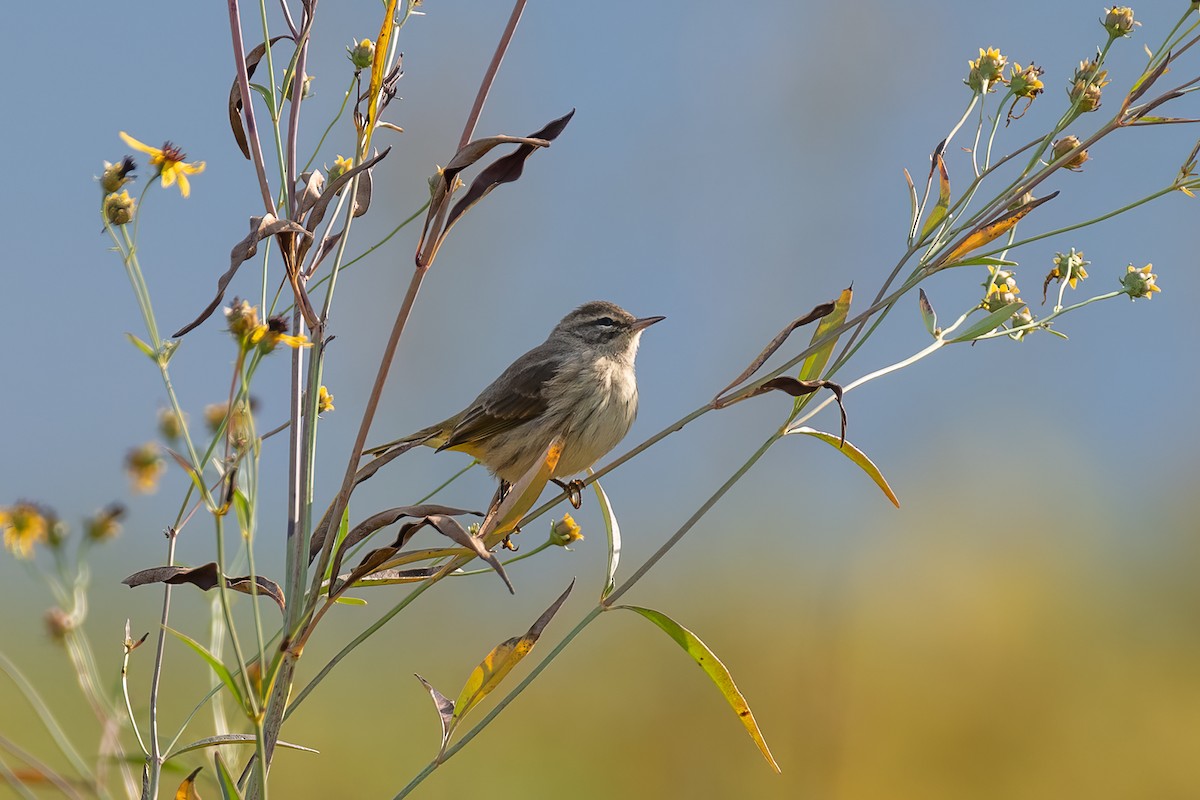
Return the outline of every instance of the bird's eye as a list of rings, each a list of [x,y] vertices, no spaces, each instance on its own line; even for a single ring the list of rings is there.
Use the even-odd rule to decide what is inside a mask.
[[[596,320],[596,324],[603,327],[612,327],[616,324],[614,320],[610,317],[605,316],[600,318]]]

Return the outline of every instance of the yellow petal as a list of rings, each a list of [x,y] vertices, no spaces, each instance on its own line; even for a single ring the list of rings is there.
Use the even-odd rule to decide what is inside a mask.
[[[189,174],[199,174],[203,172],[206,166],[206,162],[201,161],[201,162],[186,163],[180,162],[179,167],[180,170]]]
[[[187,198],[190,194],[190,184],[187,177],[187,170],[177,169],[176,171],[180,191],[183,198]]]
[[[130,147],[141,152],[154,156],[161,156],[163,151],[159,149],[151,147],[133,138],[123,131],[119,132],[120,138]]]
[[[175,184],[176,178],[176,170],[173,165],[164,165],[164,166],[161,172],[161,185],[163,188],[167,188]],[[184,194],[186,197],[186,190]]]

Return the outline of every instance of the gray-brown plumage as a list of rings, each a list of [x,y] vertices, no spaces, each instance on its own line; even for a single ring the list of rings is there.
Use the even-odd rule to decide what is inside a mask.
[[[625,437],[636,415],[638,398],[634,365],[642,330],[664,317],[636,318],[612,302],[594,301],[580,306],[561,320],[544,342],[518,358],[462,412],[402,439],[369,449],[365,453],[380,456],[397,446],[419,444],[468,452],[504,482],[514,483],[540,459],[554,438],[562,436],[563,450],[552,478],[581,473],[616,446]]]

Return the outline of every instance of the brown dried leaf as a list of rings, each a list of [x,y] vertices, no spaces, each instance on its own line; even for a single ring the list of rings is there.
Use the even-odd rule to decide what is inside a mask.
[[[461,509],[435,504],[420,504],[422,505],[404,506],[386,510],[373,515],[362,521],[349,531],[334,556],[331,574],[339,574],[342,559],[347,549],[359,543],[378,530],[406,517],[425,517],[432,514],[483,516],[482,512]],[[323,542],[317,542],[314,537],[310,550],[310,559],[320,552]],[[407,540],[396,542],[393,546],[398,550]]]
[[[802,380],[786,376],[780,376],[764,383],[753,391],[738,398],[738,402],[772,391],[781,391],[793,397],[798,397],[810,394],[823,388],[829,389],[833,394],[840,410],[841,420],[841,428],[840,439],[844,444],[847,424],[847,416],[843,401],[843,390],[841,386],[831,381],[823,380]]]
[[[718,393],[718,399],[727,392],[750,378],[778,349],[796,329],[831,314],[837,307],[836,302],[826,302],[815,307],[805,315],[796,319],[779,332],[742,373]],[[720,403],[720,399],[713,401]]]
[[[297,199],[297,216],[301,218],[310,210],[320,197],[324,186],[325,176],[318,169],[310,173],[301,173],[300,180],[304,187],[300,195]]]
[[[174,585],[191,584],[205,591],[211,590],[218,585],[218,574],[216,561],[198,567],[166,566],[151,568],[137,572],[124,579],[122,583],[132,587],[158,583],[164,583]],[[250,576],[232,577],[225,576],[225,582],[229,589],[250,595],[258,594],[268,596],[277,604],[282,612],[285,608],[285,601],[282,589],[277,583],[258,575],[253,580]]]
[[[441,731],[441,740],[439,752],[439,756],[443,753],[448,742],[450,733],[450,726],[452,722],[454,713],[454,702],[434,688],[431,684],[418,674],[414,674],[429,693],[434,703],[439,716]]]
[[[240,87],[236,75],[231,88],[228,105],[230,123],[233,135],[242,153],[247,160],[251,159],[248,143],[241,116],[242,102]],[[259,43],[246,57],[245,61],[247,69],[248,79],[253,76],[258,64],[265,54],[267,45]],[[279,40],[292,37],[284,35],[271,38],[270,43],[272,47]]]
[[[205,321],[216,309],[223,299],[226,288],[242,264],[256,254],[258,243],[264,239],[282,232],[286,232],[307,237],[311,235],[301,226],[289,220],[279,219],[272,214],[268,213],[260,217],[250,217],[250,233],[232,248],[230,256],[231,266],[218,280],[218,290],[215,298],[201,313],[196,319],[173,334],[173,338],[180,338]]]
[[[313,205],[305,224],[309,238],[301,242],[297,249],[296,264],[302,263],[312,243],[312,236],[323,218],[329,205],[339,192],[353,180],[355,176],[368,171],[391,152],[389,147],[350,169],[334,180],[326,185],[319,198]],[[355,217],[365,212],[366,208],[359,209],[364,199],[360,188],[355,201]],[[368,188],[365,200],[368,205],[370,198],[370,188]]]
[[[539,147],[545,147],[561,133],[575,113],[573,108],[568,114],[552,121],[529,137],[496,136],[470,142],[458,151],[441,173],[437,184],[433,190],[430,204],[417,249],[416,262],[421,268],[432,262],[450,230],[461,216],[499,184],[514,181],[521,177],[525,160]],[[459,173],[474,163],[496,146],[509,143],[519,143],[517,150],[498,159],[482,171],[472,183],[463,198],[449,211],[447,205]]]

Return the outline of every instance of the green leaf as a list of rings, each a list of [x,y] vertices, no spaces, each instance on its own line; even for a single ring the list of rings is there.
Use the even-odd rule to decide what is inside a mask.
[[[365,606],[369,604],[365,599],[356,597],[340,596],[335,599],[336,603],[345,605],[358,606]]]
[[[955,262],[955,267],[968,266],[982,266],[1013,267],[1018,266],[1019,262],[1004,259],[993,256],[979,256],[963,261]]]
[[[697,636],[662,613],[651,609],[629,605],[616,606],[633,611],[652,622],[676,641],[707,674],[733,709],[768,763],[777,773],[781,771],[764,738],[744,697],[738,689],[729,671],[711,650]]]
[[[254,744],[256,740],[254,734],[225,734],[205,738],[185,745],[172,752],[164,758],[165,762],[185,753],[209,747],[216,747],[233,744]],[[312,748],[277,740],[277,746],[284,748],[317,754],[320,752]]]
[[[209,665],[220,680],[231,692],[244,713],[248,713],[248,708],[244,694],[228,668],[202,645],[187,635],[164,625],[165,630],[175,636],[201,656]]]
[[[896,507],[899,507],[898,499],[878,467],[858,448],[848,441],[841,444],[841,440],[838,436],[804,426],[787,429],[786,434],[799,434],[811,436],[827,443],[837,449],[858,466],[874,481]]]
[[[550,607],[541,615],[524,635],[511,638],[496,646],[472,672],[454,704],[453,717],[445,734],[446,740],[457,725],[486,695],[496,688],[503,679],[532,649],[543,631],[569,595],[574,585],[574,580]]]
[[[602,602],[615,588],[615,575],[619,561],[621,549],[621,532],[610,502],[599,481],[593,481],[592,487],[597,497],[605,524],[608,541],[608,558],[606,578],[600,597]]]
[[[813,334],[811,342],[815,342],[826,336],[831,331],[844,323],[847,317],[853,294],[852,287],[848,287],[840,293],[839,298],[835,301],[833,311],[819,320],[818,325]],[[832,339],[824,346],[807,357],[800,370],[799,375],[800,380],[811,380],[821,377],[838,339]],[[799,399],[797,403],[803,402]]]
[[[243,796],[238,790],[236,783],[225,764],[219,752],[214,752],[214,763],[218,780],[218,784],[221,790],[223,800],[243,800]]]
[[[924,290],[925,289],[919,289],[919,307],[923,322],[930,335],[936,337],[938,329],[937,322],[937,316]]]
[[[994,330],[1007,320],[1019,310],[1027,305],[1024,301],[1019,300],[989,314],[971,326],[963,333],[948,341],[955,343],[971,341]]]
[[[154,349],[148,344],[134,334],[128,332],[125,334],[128,339],[136,348],[153,361],[157,361],[157,355]]]

